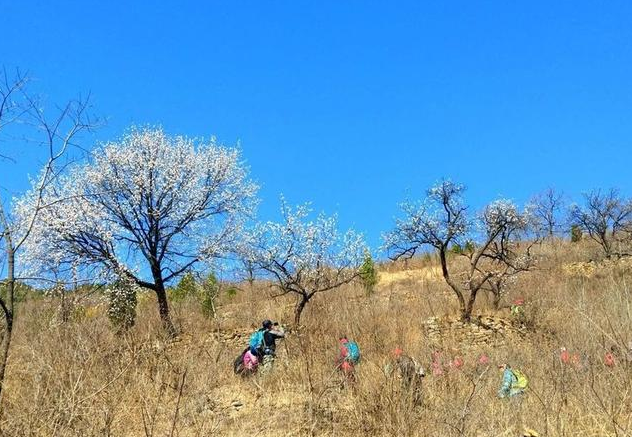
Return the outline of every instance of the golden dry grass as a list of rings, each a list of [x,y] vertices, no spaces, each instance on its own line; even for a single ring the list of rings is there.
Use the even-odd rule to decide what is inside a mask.
[[[285,321],[292,320],[292,299],[270,299],[265,288],[256,285],[232,298],[222,296],[217,320],[206,320],[193,301],[173,305],[174,318],[184,334],[175,342],[166,341],[161,334],[152,296],[140,298],[138,324],[126,337],[113,335],[102,308],[75,311],[76,318],[63,324],[56,321],[56,302],[49,299],[35,299],[21,304],[11,353],[0,424],[2,436],[251,436],[305,435],[518,436],[523,427],[533,428],[542,435],[623,436],[632,434],[632,363],[626,362],[624,347],[632,338],[632,275],[628,265],[597,263],[592,275],[575,272],[568,265],[594,258],[593,247],[559,244],[542,247],[539,269],[523,276],[507,299],[522,295],[526,300],[527,336],[496,335],[489,344],[477,345],[454,336],[430,339],[422,323],[430,317],[449,318],[455,313],[454,300],[443,282],[433,277],[436,267],[431,260],[416,260],[406,267],[414,273],[401,273],[402,265],[383,266],[381,284],[375,294],[367,297],[359,286],[350,286],[317,298],[306,308],[302,333],[294,332],[280,348],[274,372],[266,378],[241,379],[232,373],[232,360],[245,345],[247,333],[265,317]],[[462,355],[466,366],[439,377],[427,376],[423,384],[424,400],[422,407],[414,407],[396,379],[385,376],[382,369],[395,345],[402,347],[428,367],[433,350],[441,350],[445,359]],[[501,377],[495,367],[477,367],[476,360],[481,353],[489,354],[492,364],[509,361],[529,375],[532,388],[521,400],[502,400],[495,397]],[[355,389],[341,389],[339,375],[332,369],[339,335],[345,333],[358,341],[363,353]],[[562,345],[582,355],[583,368],[562,367],[557,356]],[[615,368],[603,366],[603,355],[613,346],[620,348]],[[482,295],[475,310],[480,314],[493,314]],[[504,309],[495,317],[511,318]]]

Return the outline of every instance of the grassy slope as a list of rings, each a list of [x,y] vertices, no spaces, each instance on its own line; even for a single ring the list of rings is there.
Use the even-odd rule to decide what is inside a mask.
[[[167,436],[246,435],[358,435],[487,436],[516,435],[524,425],[536,429],[543,435],[632,435],[632,365],[621,355],[615,368],[604,367],[602,356],[614,344],[622,348],[632,337],[632,273],[629,264],[589,266],[570,264],[594,257],[594,247],[560,244],[542,248],[539,270],[523,276],[507,299],[522,295],[527,301],[527,318],[534,328],[525,336],[497,335],[487,344],[473,344],[457,334],[430,338],[421,323],[433,316],[445,317],[455,313],[454,300],[430,260],[418,260],[405,267],[413,272],[402,273],[403,265],[383,266],[382,283],[375,294],[367,298],[359,287],[351,286],[319,297],[305,310],[303,335],[292,334],[279,348],[279,357],[273,374],[265,379],[243,380],[232,375],[232,360],[246,342],[246,336],[263,317],[291,321],[292,301],[287,298],[272,300],[261,284],[230,299],[223,296],[217,321],[205,320],[194,301],[173,306],[175,318],[185,333],[178,342],[168,343],[161,339],[155,304],[151,298],[140,299],[138,324],[126,338],[113,336],[102,308],[75,312],[80,315],[66,325],[56,322],[54,301],[39,298],[21,305],[10,362],[1,428],[6,436]],[[414,409],[400,389],[398,380],[385,377],[381,370],[394,346],[401,346],[428,367],[433,350],[441,350],[445,361],[457,355],[464,357],[465,366],[440,377],[428,376],[424,382],[424,407]],[[489,354],[492,364],[509,360],[530,375],[531,391],[521,402],[499,400],[495,396],[500,377],[496,368],[475,365],[480,353]],[[339,335],[345,333],[357,340],[363,353],[356,390],[339,390],[339,376],[332,370]],[[557,356],[560,345],[583,355],[583,370],[561,366]],[[476,312],[493,315],[482,295]],[[495,317],[509,318],[507,310],[501,310]]]

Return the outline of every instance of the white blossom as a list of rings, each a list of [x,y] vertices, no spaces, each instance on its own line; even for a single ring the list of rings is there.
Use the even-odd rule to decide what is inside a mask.
[[[291,207],[281,198],[281,212],[283,220],[279,222],[269,222],[258,224],[241,246],[244,260],[267,272],[270,278],[284,293],[295,292],[305,304],[314,294],[336,288],[354,279],[359,276],[359,269],[363,262],[367,248],[362,235],[352,230],[342,233],[338,231],[337,216],[327,216],[322,213],[312,220],[307,219],[311,211],[308,204]]]
[[[383,248],[396,256],[413,256],[424,244],[439,248],[458,241],[466,235],[470,227],[462,197],[464,186],[445,179],[429,189],[423,204],[409,201],[400,204],[400,208],[403,213],[403,218],[397,218],[394,230],[383,235]]]
[[[221,256],[239,236],[245,220],[251,216],[256,205],[257,186],[249,180],[238,150],[221,146],[214,141],[202,142],[179,136],[167,136],[163,129],[133,129],[120,140],[106,143],[93,151],[89,162],[72,166],[65,175],[46,187],[40,212],[32,233],[24,246],[25,276],[43,275],[52,268],[77,263],[100,277],[134,276],[140,282],[148,273],[147,264],[158,265],[164,280],[172,279],[185,266],[197,260]],[[15,215],[26,222],[37,198],[35,189],[16,202]]]

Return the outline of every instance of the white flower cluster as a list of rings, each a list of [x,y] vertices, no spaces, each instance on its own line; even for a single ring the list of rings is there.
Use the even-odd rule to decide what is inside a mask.
[[[93,152],[90,163],[71,167],[66,174],[47,186],[43,194],[38,219],[34,223],[31,236],[26,242],[22,259],[31,274],[41,275],[52,268],[71,263],[96,266],[105,276],[122,268],[131,272],[132,266],[149,261],[159,264],[166,273],[176,271],[189,260],[220,255],[242,230],[242,224],[252,213],[256,205],[257,186],[249,180],[238,150],[219,146],[215,142],[199,143],[181,136],[169,137],[160,129],[133,129],[119,141],[108,143]],[[38,193],[35,188],[16,202],[15,214],[25,224],[37,206]]]
[[[122,331],[130,328],[134,325],[136,316],[137,295],[139,288],[128,276],[122,276],[121,279],[109,288],[107,294],[109,304],[107,313],[110,320],[115,327]]]
[[[465,189],[463,185],[457,184],[445,179],[428,190],[426,199],[423,203],[405,202],[399,205],[404,214],[403,218],[396,219],[395,229],[389,233],[383,234],[384,249],[392,253],[396,256],[407,255],[412,255],[422,246],[427,244],[436,248],[458,241],[464,237],[469,229],[469,225],[466,213],[466,208],[462,199],[462,194]]]
[[[243,256],[246,261],[265,271],[276,281],[283,290],[304,293],[318,292],[336,287],[358,276],[367,248],[362,235],[352,230],[342,234],[338,231],[337,217],[320,214],[312,221],[307,221],[310,211],[309,205],[303,205],[292,208],[281,198],[282,223],[270,222],[259,224],[242,245]]]
[[[527,213],[520,213],[517,207],[511,200],[503,199],[499,199],[489,204],[483,211],[480,216],[480,226],[487,237],[499,234],[503,232],[517,233],[526,230],[530,221]]]

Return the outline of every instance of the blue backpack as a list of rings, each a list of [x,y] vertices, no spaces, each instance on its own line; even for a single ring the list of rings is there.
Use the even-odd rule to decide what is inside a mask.
[[[359,362],[360,358],[360,351],[358,346],[356,342],[352,341],[348,341],[345,346],[347,350],[348,353],[346,359],[351,362],[351,363],[356,364]]]
[[[251,334],[249,341],[249,348],[252,354],[256,355],[260,355],[264,344],[264,330],[260,329]]]

